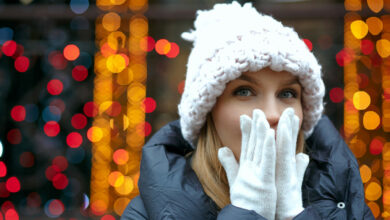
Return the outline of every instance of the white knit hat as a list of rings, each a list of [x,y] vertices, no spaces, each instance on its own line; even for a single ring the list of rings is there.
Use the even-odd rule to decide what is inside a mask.
[[[280,22],[270,16],[261,14],[250,3],[246,3],[242,6],[235,1],[230,4],[216,4],[212,10],[198,10],[196,19],[194,23],[195,29],[182,34],[182,38],[193,42],[193,48],[189,56],[184,91],[177,109],[180,119],[181,130],[184,137],[195,149],[200,130],[205,123],[207,114],[211,111],[218,98],[223,92],[228,82],[237,78],[244,72],[255,72],[267,67],[275,71],[287,71],[298,77],[303,89],[302,97],[303,105],[303,120],[302,127],[306,139],[311,134],[315,125],[321,117],[324,105],[323,100],[325,89],[321,76],[321,67],[304,42],[292,28],[283,26]]]

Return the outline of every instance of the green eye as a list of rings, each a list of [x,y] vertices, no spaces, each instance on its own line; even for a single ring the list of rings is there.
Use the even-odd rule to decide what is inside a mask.
[[[293,90],[285,90],[281,92],[280,95],[282,98],[295,98],[297,97],[297,93]]]
[[[234,95],[243,96],[249,96],[251,95],[247,93],[252,93],[251,89],[243,87],[244,88],[239,88],[234,91]]]

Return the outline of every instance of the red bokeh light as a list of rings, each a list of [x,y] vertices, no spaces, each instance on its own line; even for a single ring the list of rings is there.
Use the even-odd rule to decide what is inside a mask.
[[[12,56],[15,52],[17,48],[17,44],[16,42],[12,40],[9,40],[5,42],[2,46],[2,52],[7,56]]]
[[[361,41],[361,50],[363,54],[367,55],[371,53],[372,53],[372,52],[374,49],[374,45],[372,41],[365,39]]]
[[[376,155],[378,155],[383,152],[382,151],[384,146],[385,140],[381,137],[377,137],[373,138],[370,144],[369,149],[371,154]]]
[[[23,56],[18,56],[20,57],[17,57],[14,63],[14,65],[15,69],[19,72],[26,72],[28,70],[30,63],[29,59],[27,57]]]
[[[136,126],[136,130],[137,134],[143,137],[149,136],[152,130],[152,128],[150,124],[151,123],[146,122],[142,122],[144,123],[141,123]]]
[[[60,216],[64,211],[65,210],[64,205],[60,200],[55,199],[53,200],[49,203],[48,210],[53,216]]]
[[[67,64],[68,61],[66,60],[61,52],[57,51],[54,51],[50,53],[48,58],[49,62],[55,69],[62,70],[66,68]]]
[[[28,152],[24,152],[20,155],[19,160],[19,161],[22,167],[28,168],[33,166],[35,162],[35,158],[33,154],[34,153]]]
[[[140,40],[140,47],[143,51],[148,52],[152,51],[154,49],[155,45],[155,41],[152,37],[148,36],[143,38]]]
[[[67,136],[66,141],[69,147],[73,148],[77,148],[82,144],[83,140],[81,135],[77,132],[72,132]]]
[[[48,166],[50,167],[46,168],[45,173],[46,178],[51,181],[52,181],[53,178],[56,174],[61,172],[61,169],[56,165],[51,165],[53,166]]]
[[[336,61],[338,65],[342,67],[348,64],[354,60],[355,55],[353,50],[348,48],[344,48],[344,49],[337,53],[336,56]]]
[[[100,50],[103,56],[107,58],[108,57],[111,55],[116,54],[116,50],[114,50],[114,49],[110,47],[108,43],[106,43],[102,45]]]
[[[18,122],[20,122],[24,120],[25,120],[26,115],[26,111],[25,107],[21,105],[16,105],[18,106],[14,106],[11,110],[11,115],[12,119]]]
[[[62,99],[56,98],[57,99],[53,99],[50,103],[49,105],[52,106],[56,107],[62,112],[60,113],[64,112],[66,105],[65,107],[65,103]],[[58,114],[58,113],[51,110],[50,111],[54,114]]]
[[[116,164],[121,165],[126,164],[128,162],[129,156],[128,152],[125,150],[123,149],[119,149],[115,151],[113,155],[113,159]]]
[[[174,58],[180,53],[180,49],[178,45],[176,43],[172,42],[170,44],[171,46],[170,51],[165,55],[169,58]]]
[[[116,220],[114,219],[116,218],[111,215],[108,214],[103,216],[102,215],[101,220]]]
[[[7,139],[9,143],[16,145],[16,144],[20,144],[22,139],[22,137],[21,133],[19,129],[11,129],[7,134]]]
[[[4,162],[2,161],[0,161],[0,177],[5,177],[7,173],[7,168]]]
[[[109,116],[113,117],[117,116],[121,113],[122,107],[120,103],[116,101],[113,101],[109,108],[105,111]]]
[[[76,114],[72,117],[71,122],[72,126],[76,129],[83,129],[87,124],[87,120],[86,116],[82,115],[84,114],[78,113]]]
[[[312,51],[313,47],[313,46],[312,42],[308,39],[303,39],[304,42],[310,51]]]
[[[59,190],[61,190],[65,189],[68,185],[69,182],[67,177],[63,174],[62,173],[58,173],[53,177],[52,182],[52,183],[54,187],[55,188]]]
[[[61,93],[63,90],[63,84],[60,80],[56,79],[52,79],[54,80],[50,80],[47,85],[47,91],[52,95],[57,95],[61,94]]]
[[[5,213],[10,209],[15,209],[15,208],[14,204],[10,201],[5,201],[1,206],[1,210],[4,214]]]
[[[155,49],[158,54],[163,55],[167,54],[170,51],[166,49],[170,47],[170,42],[168,40],[164,39],[161,39],[157,41],[155,45]]]
[[[44,126],[44,131],[46,135],[50,137],[54,137],[57,136],[60,131],[60,127],[58,123],[55,121],[48,121]]]
[[[63,156],[58,156],[53,159],[52,164],[53,166],[59,169],[59,171],[64,171],[66,170],[68,166],[68,162],[66,158]]]
[[[344,99],[344,93],[342,88],[334,87],[336,88],[332,88],[329,93],[330,100],[335,103],[339,103],[343,101]]]
[[[17,46],[15,52],[12,56],[13,59],[15,59],[20,56],[22,56],[24,52],[24,48],[21,44],[17,44]]]
[[[6,182],[6,187],[8,191],[12,193],[16,193],[16,192],[20,191],[21,185],[20,187],[20,182],[17,177],[10,177]]]
[[[85,103],[85,104],[83,108],[84,114],[89,117],[95,117],[98,113],[98,108],[96,104],[93,102],[92,101]]]
[[[67,60],[72,61],[76,60],[79,56],[80,55],[80,51],[78,47],[77,46],[73,44],[70,44],[68,45],[64,48],[63,53],[64,56]]]
[[[75,80],[80,82],[85,80],[86,79],[88,75],[88,71],[86,67],[82,65],[78,65],[74,67],[72,71],[72,76]]]
[[[145,113],[152,113],[156,108],[156,101],[152,98],[148,97],[144,99],[142,107],[144,108]]]
[[[5,220],[19,220],[19,215],[15,209],[8,209],[5,213]]]

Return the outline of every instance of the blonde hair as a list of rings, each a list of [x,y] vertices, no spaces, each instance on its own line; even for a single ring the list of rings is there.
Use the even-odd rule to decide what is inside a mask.
[[[201,129],[196,149],[193,153],[191,165],[204,189],[205,193],[215,202],[219,209],[221,209],[231,203],[229,191],[229,186],[226,173],[218,158],[218,149],[222,147],[222,143],[217,133],[211,114],[209,113],[205,124]],[[304,145],[305,143],[303,133],[301,130],[298,135],[297,146],[297,153],[304,151]]]

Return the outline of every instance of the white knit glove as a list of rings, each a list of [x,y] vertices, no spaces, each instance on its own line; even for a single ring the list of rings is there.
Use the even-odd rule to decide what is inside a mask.
[[[277,150],[276,173],[277,199],[276,219],[280,220],[291,219],[304,210],[302,203],[302,195],[301,190],[302,182],[306,168],[309,162],[309,156],[303,153],[299,153],[295,156],[297,138],[299,130],[299,118],[294,114],[294,110],[291,108],[286,108],[283,112],[279,120],[277,129],[276,146]]]
[[[242,143],[241,147],[240,164],[237,163],[231,150],[226,146],[219,149],[218,154],[219,159],[226,172],[230,188],[230,198],[233,205],[244,209],[253,210],[262,216],[270,220],[275,218],[276,200],[277,195],[275,181],[275,168],[276,150],[274,137],[275,133],[274,129],[269,129],[269,125],[262,111],[256,108],[253,112],[253,119],[251,120],[247,115],[240,115],[240,124],[242,135]]]

